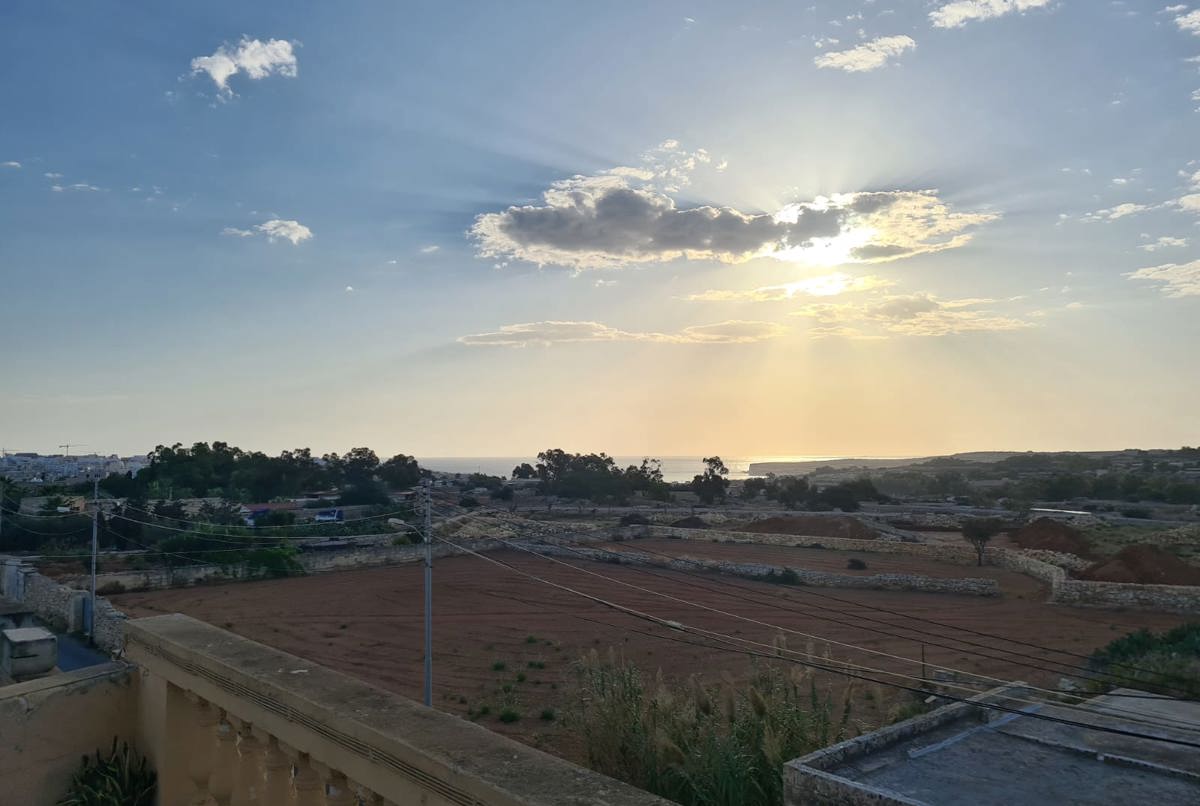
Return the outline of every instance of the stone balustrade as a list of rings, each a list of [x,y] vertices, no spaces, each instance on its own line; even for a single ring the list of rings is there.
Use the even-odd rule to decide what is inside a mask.
[[[297,657],[280,652],[179,614],[128,621],[126,657],[140,669],[139,744],[159,772],[159,803],[168,806],[247,806],[254,803],[275,806],[409,806],[583,806],[663,806],[666,801],[490,732],[480,726],[425,707]]]

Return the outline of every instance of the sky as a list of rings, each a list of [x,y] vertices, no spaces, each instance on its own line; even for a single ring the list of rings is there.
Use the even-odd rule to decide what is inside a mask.
[[[371,448],[429,456],[528,455],[549,447],[627,455],[925,455],[965,450],[1073,450],[1179,446],[1200,441],[1200,3],[1068,0],[853,0],[849,2],[357,3],[211,2],[201,4],[8,0],[0,19],[0,449],[54,452],[66,441],[103,453],[141,454],[160,444],[218,439],[257,450]]]

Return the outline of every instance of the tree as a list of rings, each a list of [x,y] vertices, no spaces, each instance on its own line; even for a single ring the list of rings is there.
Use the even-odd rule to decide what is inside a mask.
[[[704,458],[705,470],[703,474],[695,476],[691,483],[692,490],[704,504],[711,504],[718,500],[724,501],[729,483],[727,478],[728,470],[719,456]]]
[[[524,462],[514,467],[511,476],[514,479],[530,479],[538,477],[537,471],[529,462]]]
[[[1004,523],[996,518],[973,518],[964,520],[961,528],[964,539],[976,548],[978,559],[978,565],[982,566],[984,561],[985,549],[989,541],[1004,529]]]
[[[414,457],[403,454],[397,454],[378,467],[378,476],[393,489],[400,489],[412,487],[419,483],[421,476],[421,471],[417,461]]]
[[[742,498],[746,500],[755,500],[761,493],[767,489],[767,479],[759,477],[753,477],[746,480],[743,484],[741,494]]]

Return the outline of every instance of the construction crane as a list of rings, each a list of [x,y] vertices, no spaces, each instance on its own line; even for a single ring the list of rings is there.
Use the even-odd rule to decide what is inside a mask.
[[[66,450],[64,456],[69,457],[70,455],[70,447],[86,447],[86,444],[76,443],[68,443],[57,446]]]

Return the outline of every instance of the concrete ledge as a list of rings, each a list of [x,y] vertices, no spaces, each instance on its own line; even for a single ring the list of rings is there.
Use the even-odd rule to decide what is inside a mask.
[[[509,806],[665,806],[667,801],[495,734],[480,726],[440,712],[297,657],[270,648],[176,613],[127,622],[127,657],[142,666],[145,671],[210,702],[397,802],[410,802],[413,790],[427,793],[430,803]]]

